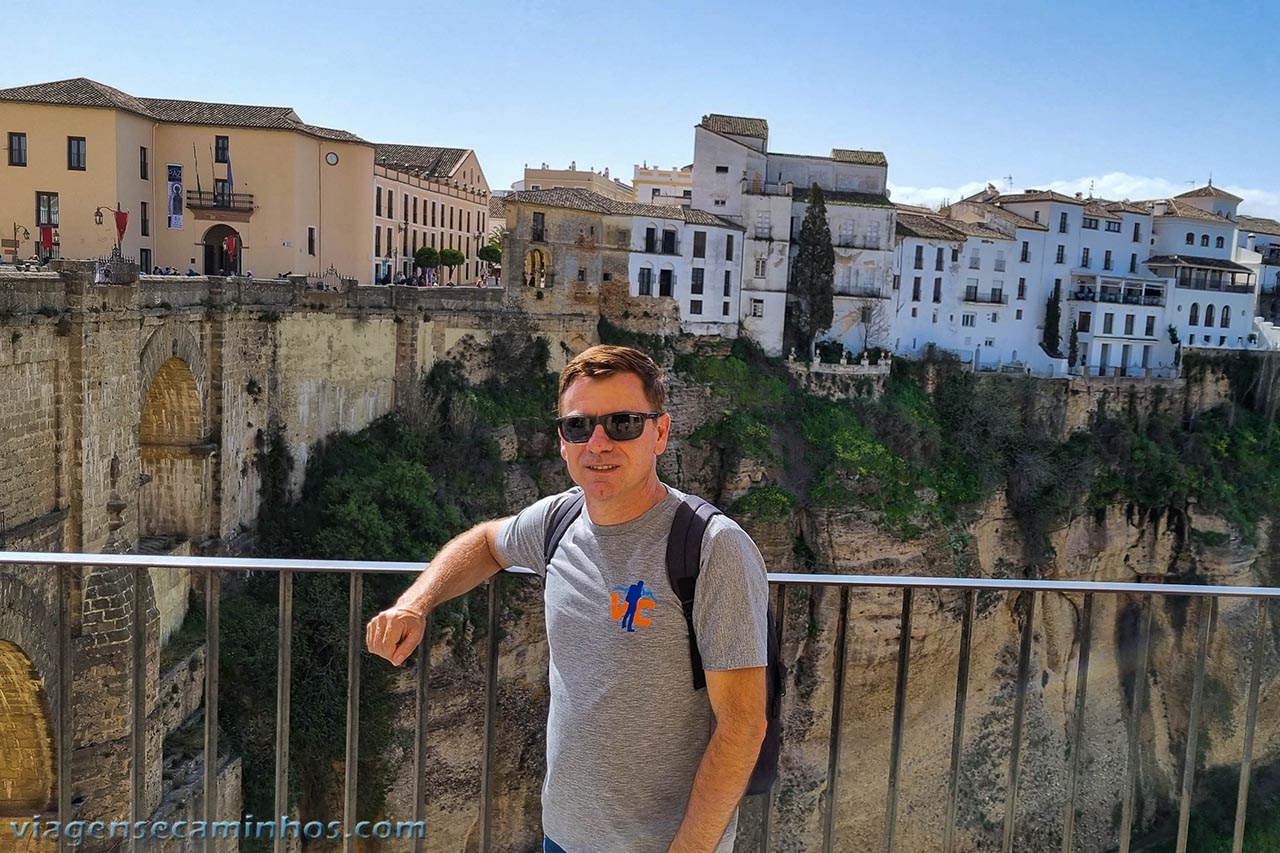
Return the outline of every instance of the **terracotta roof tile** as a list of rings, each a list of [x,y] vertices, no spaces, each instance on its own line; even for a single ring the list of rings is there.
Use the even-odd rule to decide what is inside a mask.
[[[1018,194],[1002,194],[997,197],[998,201],[1003,203],[1032,202],[1048,201],[1073,204],[1084,206],[1087,202],[1082,198],[1077,198],[1053,191],[1028,190]]]
[[[417,172],[434,177],[448,177],[466,157],[470,149],[436,147],[377,143],[375,147],[375,163],[392,167],[405,167],[410,171]]]
[[[509,193],[503,200],[508,204],[521,203],[586,211],[609,215],[622,215],[682,221],[696,224],[744,230],[743,226],[705,211],[674,206],[641,204],[615,200],[589,190],[578,188],[553,188],[542,190],[526,190]]]
[[[706,129],[719,134],[767,139],[768,135],[767,122],[763,119],[715,114],[703,115],[700,125]]]
[[[877,194],[846,191],[823,190],[825,204],[839,204],[868,207],[880,207],[892,209],[894,206],[887,196]],[[810,190],[806,188],[795,187],[792,196],[794,201],[807,203]]]
[[[965,234],[952,227],[950,221],[945,222],[935,217],[903,212],[900,208],[896,222],[896,235],[903,237],[926,239],[934,239],[961,242],[965,239]]]
[[[1242,231],[1247,233],[1264,234],[1280,236],[1280,221],[1266,218],[1238,215],[1237,221]]]
[[[506,214],[505,208],[506,204],[505,199],[499,196],[490,196],[488,203],[489,214],[490,218],[504,218]]]
[[[1230,220],[1202,210],[1189,204],[1179,202],[1174,199],[1164,200],[1166,207],[1166,216],[1201,220],[1215,223],[1220,225],[1225,224],[1232,224]],[[1156,201],[1146,203],[1154,207]]]
[[[883,167],[887,166],[887,160],[883,152],[863,150],[839,149],[832,149],[831,157],[832,161],[851,163],[860,165],[877,166]]]
[[[1088,217],[1111,220],[1118,220],[1121,218],[1097,200],[1090,200],[1086,205],[1083,214]]]
[[[154,118],[147,106],[139,99],[113,88],[87,78],[74,78],[65,80],[4,89],[0,90],[0,100],[42,104],[109,108],[127,111],[149,118]]]
[[[1148,266],[1181,266],[1219,269],[1233,272],[1248,273],[1253,271],[1247,267],[1226,259],[1199,256],[1177,255],[1169,255],[1167,256],[1153,256],[1145,262]]]
[[[1201,187],[1179,194],[1174,198],[1217,198],[1240,202],[1244,200],[1240,197],[1222,190],[1209,184],[1208,186]]]

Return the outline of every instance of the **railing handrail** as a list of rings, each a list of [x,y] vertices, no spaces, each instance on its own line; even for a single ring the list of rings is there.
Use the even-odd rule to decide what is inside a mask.
[[[1280,598],[1280,587],[1224,586],[1212,585],[1021,579],[884,575],[854,575],[774,572],[767,576],[772,584],[897,588],[932,588],[956,590],[1097,593]],[[212,569],[227,571],[366,573],[421,573],[430,563],[350,561],[264,558],[197,557],[138,554],[92,554],[49,552],[0,552],[0,565],[72,565],[79,566]],[[513,567],[506,570],[510,574],[533,575],[532,569]]]

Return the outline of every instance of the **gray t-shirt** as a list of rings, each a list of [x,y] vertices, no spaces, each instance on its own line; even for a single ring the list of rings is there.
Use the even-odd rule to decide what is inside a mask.
[[[666,573],[666,542],[682,493],[668,487],[668,497],[640,517],[620,525],[593,524],[586,509],[568,529],[549,566],[544,563],[545,531],[559,495],[541,499],[501,526],[497,542],[498,555],[511,564],[531,568],[545,578],[545,611],[550,653],[550,703],[547,730],[547,771],[542,794],[544,833],[570,853],[666,853],[684,816],[693,781],[713,729],[713,717],[706,690],[693,690],[687,625]],[[705,670],[726,670],[767,665],[767,572],[756,545],[736,523],[722,515],[713,518],[704,537],[694,607],[694,626]],[[735,814],[716,852],[731,853],[736,827]]]

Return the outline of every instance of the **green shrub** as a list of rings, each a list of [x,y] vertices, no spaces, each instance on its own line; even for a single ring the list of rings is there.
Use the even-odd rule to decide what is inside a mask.
[[[795,506],[795,500],[788,492],[776,486],[765,486],[754,488],[736,501],[732,508],[735,513],[750,514],[767,521],[782,521],[789,518]]]

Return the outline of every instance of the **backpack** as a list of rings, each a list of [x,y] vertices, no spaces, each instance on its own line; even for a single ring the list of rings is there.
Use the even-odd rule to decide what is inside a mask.
[[[693,689],[705,689],[706,681],[693,623],[695,589],[699,572],[702,540],[711,518],[721,513],[716,507],[696,496],[688,495],[677,509],[669,536],[666,560],[668,579],[681,604],[688,630]],[[751,795],[769,793],[777,779],[781,737],[781,698],[785,691],[786,669],[781,660],[777,621],[770,603],[767,620],[767,695],[766,708],[767,728],[758,759],[744,794]],[[546,531],[544,553],[548,565],[569,527],[580,515],[584,502],[584,493],[578,492],[556,504]]]

